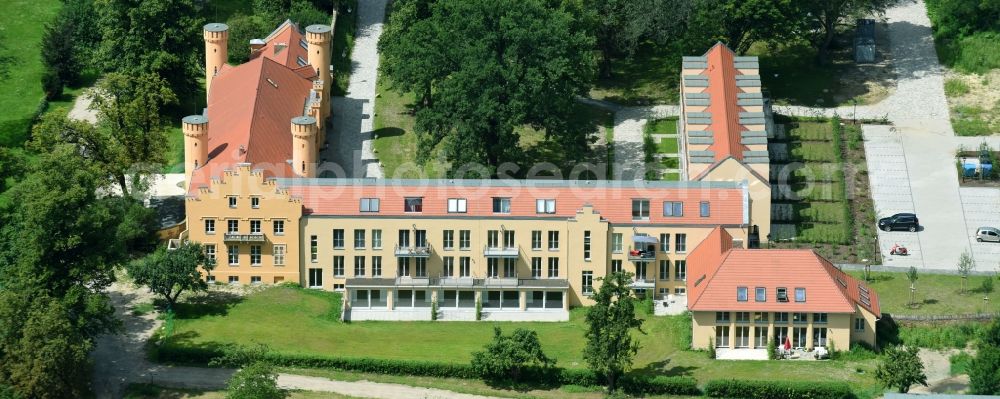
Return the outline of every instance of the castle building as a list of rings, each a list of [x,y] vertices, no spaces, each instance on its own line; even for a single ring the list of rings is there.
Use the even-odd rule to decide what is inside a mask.
[[[316,289],[343,291],[346,320],[430,320],[432,304],[436,303],[442,320],[475,320],[477,303],[488,320],[568,320],[570,307],[588,305],[602,278],[617,270],[633,273],[631,285],[637,294],[654,297],[682,310],[688,289],[688,253],[715,231],[724,231],[733,247],[756,247],[761,240],[757,232],[769,225],[769,198],[756,200],[753,183],[744,178],[761,172],[744,157],[735,166],[716,165],[717,174],[696,172],[707,177],[676,182],[528,180],[422,180],[321,178],[328,165],[318,162],[318,151],[325,143],[329,115],[331,27],[315,24],[302,31],[288,20],[265,38],[249,43],[250,61],[235,66],[227,64],[227,27],[223,24],[205,25],[207,107],[202,114],[184,117],[187,229],[182,238],[202,243],[216,267],[205,279],[229,284],[272,284],[288,282]],[[719,118],[737,118],[737,112],[722,112]],[[723,178],[721,170],[737,170],[731,178]]]

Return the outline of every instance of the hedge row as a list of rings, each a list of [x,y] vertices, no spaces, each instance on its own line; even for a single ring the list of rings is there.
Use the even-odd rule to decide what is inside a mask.
[[[476,379],[480,378],[468,364],[459,364],[423,361],[359,358],[345,358],[297,354],[271,353],[266,356],[275,365],[288,367],[343,370],[377,374]],[[700,391],[695,380],[688,377],[676,377],[631,375],[622,377],[621,384],[631,394],[653,394],[698,395]],[[552,368],[529,370],[522,374],[522,382],[530,382],[548,384],[590,386],[601,386],[605,381],[591,371],[584,369],[572,369]],[[222,356],[227,348],[195,348],[164,345],[156,351],[158,361],[191,364],[208,364],[212,359]]]
[[[704,389],[707,396],[719,398],[777,399],[844,399],[854,397],[847,383],[835,382],[789,381],[728,380],[711,380],[706,384]]]

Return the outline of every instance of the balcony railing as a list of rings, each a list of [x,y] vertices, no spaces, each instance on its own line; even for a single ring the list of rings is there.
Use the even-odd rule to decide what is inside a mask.
[[[656,256],[656,250],[638,250],[630,248],[628,252],[628,260],[636,262],[646,262],[654,260]]]
[[[655,287],[655,280],[646,278],[635,278],[631,284],[632,289],[633,288],[646,289],[650,289]]]
[[[519,248],[516,246],[492,247],[488,245],[484,247],[484,257],[505,258],[515,258],[519,256]]]
[[[395,256],[400,257],[429,257],[431,252],[431,247],[428,243],[424,246],[401,246],[397,245],[394,249]]]
[[[248,234],[232,233],[224,233],[224,240],[228,242],[265,242],[265,237],[263,233],[252,233]]]
[[[482,280],[482,285],[488,287],[517,287],[519,284],[519,280],[516,275],[512,277],[489,277]]]

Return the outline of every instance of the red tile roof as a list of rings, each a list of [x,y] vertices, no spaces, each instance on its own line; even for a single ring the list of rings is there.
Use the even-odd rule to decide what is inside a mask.
[[[212,177],[218,177],[225,169],[233,169],[237,163],[250,163],[266,171],[268,177],[283,177],[292,175],[287,163],[291,156],[291,144],[290,121],[293,117],[304,115],[307,99],[312,88],[312,77],[316,75],[312,68],[298,66],[296,56],[306,57],[306,52],[297,41],[302,37],[294,24],[287,22],[269,36],[269,40],[258,56],[243,64],[236,66],[224,65],[214,79],[208,98],[207,115],[209,122],[208,144],[209,160],[193,173],[189,190],[193,190],[208,183]],[[293,40],[287,47],[278,52],[274,51],[276,44]]]
[[[880,317],[878,295],[862,283],[838,269],[828,261],[811,250],[773,250],[732,248],[732,237],[721,228],[717,228],[689,254],[687,261],[688,273],[687,288],[689,301],[688,308],[693,311],[748,311],[854,313],[858,306]],[[767,297],[765,302],[756,302],[754,292],[755,287],[766,287]],[[788,302],[776,302],[777,287],[787,287]],[[795,288],[806,288],[806,302],[794,302]],[[737,300],[737,287],[748,287],[748,301]]]
[[[611,223],[644,224],[681,224],[714,226],[721,225],[734,226],[744,224],[744,189],[736,183],[719,182],[690,184],[676,183],[636,187],[625,181],[621,186],[596,182],[594,186],[572,181],[460,181],[456,183],[446,180],[422,180],[312,179],[279,179],[279,186],[287,189],[290,194],[301,198],[307,215],[437,217],[447,216],[468,217],[535,217],[572,218],[586,204],[592,205],[594,210]],[[649,199],[649,221],[633,221],[632,216],[632,198]],[[492,212],[492,197],[511,197],[511,214],[496,215]],[[683,217],[664,217],[662,210],[664,201],[683,201]],[[360,213],[359,198],[380,198],[380,213]],[[448,198],[467,198],[467,213],[459,214],[446,212]],[[536,199],[556,199],[556,210],[555,214],[539,214],[535,213]],[[423,209],[422,213],[405,213],[403,207],[405,197],[423,197]],[[710,217],[699,217],[699,204],[702,200],[710,202]]]
[[[735,53],[722,43],[718,43],[705,54],[708,66],[704,74],[708,76],[709,84],[707,91],[710,97],[710,104],[707,110],[712,116],[712,122],[708,129],[713,130],[714,142],[708,149],[715,152],[716,160],[721,161],[730,156],[738,160],[743,160],[743,151],[748,148],[741,143],[741,131],[746,130],[739,122],[739,112],[743,109],[737,105],[737,93],[742,91],[736,85],[736,75],[740,75],[734,64]]]
[[[266,44],[259,51],[255,52],[251,55],[251,59],[255,59],[262,56],[273,60],[289,68],[294,69],[302,67],[297,60],[301,59],[304,62],[308,63],[308,50],[300,44],[304,38],[300,32],[297,25],[287,20],[277,28],[264,39]],[[314,71],[311,76],[316,76]]]

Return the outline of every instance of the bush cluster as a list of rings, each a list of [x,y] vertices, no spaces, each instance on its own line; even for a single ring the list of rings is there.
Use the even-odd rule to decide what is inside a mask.
[[[853,395],[848,384],[840,382],[794,381],[771,381],[719,379],[709,381],[705,386],[705,394],[710,397],[725,398],[776,399],[836,399],[849,398]]]
[[[266,354],[266,361],[277,366],[320,369],[331,369],[379,374],[474,379],[480,378],[470,365],[423,361],[359,358],[346,358],[310,355],[277,353]],[[622,377],[622,384],[630,394],[653,394],[696,395],[700,393],[695,379],[687,377],[675,377],[634,375]],[[533,383],[559,385],[597,386],[603,385],[604,379],[587,369],[534,368],[525,371],[519,380]],[[158,361],[188,364],[208,364],[211,360],[225,355],[231,348],[198,348],[163,345],[157,352]]]

